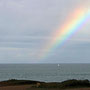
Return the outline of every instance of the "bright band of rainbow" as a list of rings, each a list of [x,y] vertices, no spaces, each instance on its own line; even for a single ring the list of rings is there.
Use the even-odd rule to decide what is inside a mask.
[[[70,16],[66,17],[68,18],[64,24],[62,25],[64,26],[59,26],[61,27],[57,30],[56,31],[52,37],[52,39],[50,43],[49,43],[45,49],[46,49],[46,53],[45,51],[42,55],[41,53],[41,58],[44,58],[48,56],[50,52],[51,52],[57,47],[61,45],[67,40],[77,31],[81,29],[88,20],[90,20],[90,9],[89,8],[87,9],[82,8],[78,8],[73,12],[72,12]]]

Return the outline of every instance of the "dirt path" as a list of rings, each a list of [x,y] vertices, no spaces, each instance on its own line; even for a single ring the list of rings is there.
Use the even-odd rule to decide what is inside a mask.
[[[23,85],[19,86],[12,86],[0,87],[0,90],[64,90],[62,89],[47,89],[45,88],[46,89],[41,88],[43,89],[37,88],[38,89],[34,88],[31,88],[31,85]],[[76,89],[64,89],[67,90],[90,90],[90,88],[78,88]]]
[[[30,88],[32,87],[29,85],[22,85],[20,86],[12,86],[0,87],[0,90],[28,90],[26,89]]]

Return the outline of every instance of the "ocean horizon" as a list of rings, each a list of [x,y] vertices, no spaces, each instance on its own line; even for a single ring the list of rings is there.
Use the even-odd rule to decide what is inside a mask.
[[[53,64],[47,63],[49,64],[43,64],[45,63],[39,64],[34,63],[32,64],[0,64],[0,81],[8,80],[11,79],[26,80],[44,81],[45,82],[59,82],[64,81],[70,79],[78,79],[82,80],[86,79],[90,80],[90,64],[88,63],[81,63],[83,64],[77,63],[60,63],[62,64],[58,63],[55,64],[51,63]]]

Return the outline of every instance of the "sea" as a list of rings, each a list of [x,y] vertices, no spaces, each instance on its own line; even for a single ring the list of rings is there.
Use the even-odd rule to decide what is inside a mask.
[[[52,82],[59,82],[71,79],[75,79],[82,80],[86,79],[90,80],[90,64],[0,64],[0,81],[8,80],[12,79],[25,80],[33,80],[37,81]]]

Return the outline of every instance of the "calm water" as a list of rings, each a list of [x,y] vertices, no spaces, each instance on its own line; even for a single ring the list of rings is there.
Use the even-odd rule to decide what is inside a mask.
[[[59,68],[57,64],[0,64],[0,81],[4,80],[13,79],[18,79],[37,80],[42,81],[53,82],[51,81],[56,82],[58,82],[63,81],[69,79],[89,79],[90,81],[90,64],[60,64]]]

